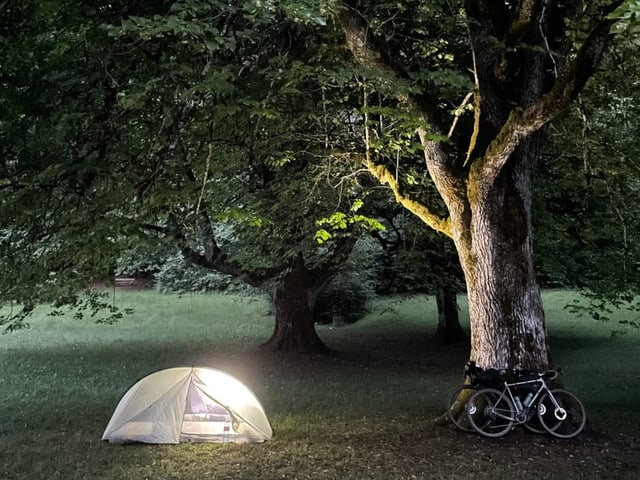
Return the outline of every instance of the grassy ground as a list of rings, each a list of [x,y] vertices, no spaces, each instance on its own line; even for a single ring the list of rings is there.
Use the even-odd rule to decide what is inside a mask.
[[[611,337],[614,326],[572,316],[562,308],[571,296],[565,292],[546,292],[545,302],[554,360],[562,367],[564,384],[582,398],[589,418],[588,429],[576,439],[562,441],[515,430],[502,439],[489,440],[432,422],[442,412],[448,395],[459,382],[468,351],[463,347],[439,347],[428,339],[435,327],[435,301],[423,297],[374,304],[371,315],[356,324],[341,328],[317,327],[324,342],[343,353],[332,357],[272,355],[257,349],[270,335],[273,324],[264,300],[229,296],[165,296],[148,292],[118,292],[115,301],[122,306],[132,306],[136,313],[111,326],[37,314],[30,329],[0,337],[0,480],[75,479],[360,479],[578,479],[635,479],[640,465],[640,414],[636,406],[640,391],[640,331]],[[184,444],[171,446],[111,445],[99,439],[121,395],[139,378],[157,369],[183,365],[202,365],[225,370],[247,384],[261,400],[275,433],[272,440],[261,445]],[[617,319],[631,314],[624,312],[616,312]]]

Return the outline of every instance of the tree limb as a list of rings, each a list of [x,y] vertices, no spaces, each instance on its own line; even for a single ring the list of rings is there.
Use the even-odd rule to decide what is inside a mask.
[[[515,45],[534,24],[536,24],[539,17],[542,11],[544,2],[537,0],[523,0],[519,2],[516,13],[509,26],[509,28],[506,41],[507,45]]]
[[[444,219],[436,215],[429,209],[419,202],[402,193],[399,185],[394,175],[383,165],[377,165],[369,158],[365,160],[365,164],[369,172],[382,184],[387,184],[391,189],[394,194],[396,201],[416,216],[433,229],[446,235],[453,239],[453,232],[451,223],[449,219]]]
[[[612,21],[604,19],[594,28],[577,53],[576,57],[565,72],[555,83],[549,92],[542,96],[534,103],[525,109],[517,108],[511,111],[507,120],[497,135],[489,145],[482,160],[476,165],[480,170],[483,177],[490,185],[522,139],[539,130],[569,106],[572,101],[576,98],[594,72],[603,55],[611,36],[610,32]]]
[[[446,162],[446,156],[442,148],[441,143],[430,139],[426,128],[420,127],[417,132],[424,147],[425,160],[433,181],[448,205],[459,200],[460,187],[451,189],[451,185],[462,187],[459,180],[452,173]],[[380,54],[368,45],[366,25],[353,9],[345,7],[341,16],[347,49],[351,51],[357,61],[363,65],[376,67],[395,76],[395,71],[387,64],[383,62]],[[400,187],[394,175],[384,166],[375,164],[367,154],[364,163],[368,170],[380,183],[389,185],[393,192],[397,201],[434,229],[450,237],[453,235],[452,227],[449,221],[443,219],[431,212],[429,208],[401,192]],[[411,96],[405,95],[397,99],[412,112],[424,119],[426,125],[435,125],[433,119]]]
[[[204,255],[189,245],[183,230],[180,226],[174,213],[169,215],[166,231],[176,242],[184,258],[196,265],[230,275],[243,281],[252,286],[259,287],[282,271],[282,268],[261,269],[260,271],[251,271],[244,268],[239,264],[231,260],[217,245],[209,217],[206,212],[200,212],[198,216],[198,223],[199,233],[204,251]]]

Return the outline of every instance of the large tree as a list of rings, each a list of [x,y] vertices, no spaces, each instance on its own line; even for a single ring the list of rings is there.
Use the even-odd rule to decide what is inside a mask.
[[[215,224],[230,218],[235,233],[256,225],[281,225],[286,199],[286,178],[306,179],[291,186],[291,192],[317,193],[318,176],[309,181],[316,163],[339,165],[344,151],[363,152],[365,166],[380,182],[389,184],[397,200],[430,226],[453,239],[467,284],[472,331],[472,357],[482,366],[545,368],[549,362],[542,304],[532,262],[531,185],[535,161],[545,125],[572,102],[594,70],[610,37],[606,14],[619,2],[481,1],[451,2],[285,1],[215,1],[73,2],[61,0],[3,5],[2,102],[9,116],[0,121],[3,155],[1,167],[3,271],[4,298],[31,299],[34,284],[45,294],[63,279],[76,287],[90,275],[106,271],[123,240],[138,232],[154,232],[176,241],[185,255],[193,261],[248,277],[273,272],[274,264],[242,265],[252,248],[269,253],[268,234],[254,236],[247,247],[232,253],[222,248]],[[286,252],[286,272],[296,272],[286,285],[299,286],[322,277],[320,263],[308,264],[301,249],[273,249],[272,253]],[[423,160],[405,164],[405,155],[394,158],[384,152],[404,147],[417,130]],[[332,217],[321,196],[294,203],[302,214]],[[306,317],[317,289],[315,284],[291,298],[312,300],[289,310],[292,318]],[[295,220],[273,237],[285,244],[299,225]],[[353,138],[350,126],[362,120],[362,136]],[[354,69],[337,43],[342,42],[352,53]],[[333,30],[325,21],[332,10],[338,22]],[[122,27],[102,28],[120,18],[126,19]],[[225,199],[243,207],[225,210]],[[439,197],[435,208],[428,202]]]
[[[363,91],[365,101],[375,95],[421,119],[416,131],[422,145],[426,172],[446,206],[445,215],[431,208],[423,198],[409,193],[403,183],[402,166],[377,161],[375,149],[366,149],[364,163],[375,178],[391,187],[397,200],[430,226],[454,240],[466,281],[471,325],[471,358],[483,367],[545,369],[550,361],[541,294],[534,270],[532,244],[532,180],[545,126],[573,102],[595,70],[610,42],[612,21],[606,17],[620,2],[597,2],[524,0],[518,1],[406,2],[402,4],[364,1],[342,2],[339,15],[346,43],[358,63],[380,73],[378,84],[370,80]],[[411,88],[396,92],[395,99],[379,87],[400,79],[414,82]],[[471,87],[468,98],[459,87],[457,97],[449,92],[457,80],[466,77]],[[472,96],[472,118],[460,114]]]
[[[2,273],[2,298],[30,307],[39,300],[75,301],[74,294],[91,281],[110,274],[118,254],[138,242],[166,242],[175,246],[190,262],[237,277],[273,294],[276,328],[266,347],[294,351],[321,351],[326,348],[315,332],[313,310],[318,294],[344,262],[367,221],[355,213],[356,189],[333,189],[332,178],[319,174],[316,159],[331,160],[351,134],[348,124],[335,113],[342,110],[340,97],[327,95],[336,79],[326,74],[341,57],[312,39],[300,39],[300,26],[278,10],[210,1],[138,2],[134,7],[125,2],[24,2],[18,7],[5,7],[3,65],[1,102],[7,106],[8,116],[0,120],[3,154],[0,166]],[[328,237],[320,246],[315,237],[317,220],[331,218],[339,210],[345,210],[341,223],[327,225]]]

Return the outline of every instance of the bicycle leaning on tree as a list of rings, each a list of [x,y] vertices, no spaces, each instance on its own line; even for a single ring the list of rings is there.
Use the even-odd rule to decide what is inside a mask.
[[[512,382],[504,379],[502,389],[491,387],[477,389],[466,402],[466,413],[469,424],[477,432],[488,437],[500,437],[505,435],[517,425],[523,425],[536,432],[540,426],[541,433],[545,431],[558,438],[573,438],[584,429],[586,422],[586,414],[583,404],[573,393],[561,388],[550,388],[547,382],[552,382],[559,376],[559,370],[549,370],[541,373],[518,373],[518,379]]]
[[[470,424],[467,413],[466,406],[468,400],[476,391],[485,388],[494,388],[499,389],[503,388],[505,378],[507,377],[507,370],[491,368],[485,369],[478,367],[474,361],[470,360],[465,365],[464,372],[464,383],[457,387],[449,398],[447,405],[447,415],[449,420],[458,428],[466,432],[476,432],[476,429]],[[524,425],[525,428],[535,433],[546,433],[546,431],[540,424],[536,415],[531,415],[529,419]],[[513,373],[519,380],[534,378],[529,376],[531,372],[520,370],[514,370]]]

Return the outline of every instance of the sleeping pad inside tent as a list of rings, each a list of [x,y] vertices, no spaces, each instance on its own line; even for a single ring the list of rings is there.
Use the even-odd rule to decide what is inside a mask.
[[[190,441],[232,443],[261,442],[271,439],[272,429],[258,399],[244,384],[227,374],[214,369],[195,367],[180,367],[163,370],[150,374],[133,385],[120,400],[101,438],[114,443],[127,443],[134,442],[172,444]]]

